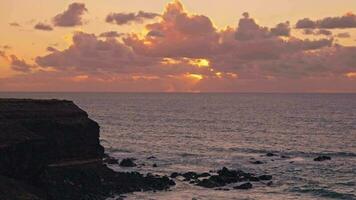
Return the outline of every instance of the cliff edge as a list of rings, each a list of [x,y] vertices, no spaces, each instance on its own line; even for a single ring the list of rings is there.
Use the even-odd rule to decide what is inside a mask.
[[[99,125],[88,117],[87,113],[70,101],[59,100],[0,99],[0,200],[41,200],[50,199],[57,200],[103,199],[111,195],[144,190],[165,190],[175,183],[167,177],[162,177],[151,175],[143,175],[137,172],[125,173],[114,172],[103,164],[104,150],[99,141]]]

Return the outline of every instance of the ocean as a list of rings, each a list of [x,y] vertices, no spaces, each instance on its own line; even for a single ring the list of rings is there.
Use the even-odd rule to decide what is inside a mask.
[[[0,93],[0,98],[51,98],[73,100],[78,106],[88,112],[89,116],[101,125],[101,142],[108,154],[119,159],[130,157],[136,158],[139,167],[128,169],[144,173],[167,174],[174,172],[207,172],[220,169],[224,166],[233,169],[241,169],[248,172],[272,174],[273,178],[273,186],[267,186],[261,183],[254,183],[254,188],[246,191],[235,190],[223,191],[202,188],[177,180],[177,186],[166,192],[145,192],[126,195],[126,199],[189,200],[193,199],[200,200],[281,200],[296,199],[301,200],[342,199],[349,200],[356,199],[356,94],[219,94],[205,94],[123,93]],[[331,157],[331,161],[319,162],[312,161],[318,155],[326,155]],[[257,165],[251,163],[257,159],[265,164]],[[264,156],[269,152],[276,153],[276,157]],[[115,170],[128,171],[117,166],[111,166]],[[155,159],[146,159],[153,155]]]

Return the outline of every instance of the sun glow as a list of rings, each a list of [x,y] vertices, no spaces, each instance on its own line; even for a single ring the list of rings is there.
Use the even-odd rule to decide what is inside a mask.
[[[192,59],[188,61],[190,62],[189,63],[196,66],[201,67],[209,67],[210,65],[210,61],[206,59]]]
[[[345,75],[347,78],[356,79],[356,72],[348,72],[350,73],[346,73]]]
[[[193,74],[189,73],[185,75],[186,77],[191,79],[199,81],[203,79],[204,78],[203,75],[199,74]]]

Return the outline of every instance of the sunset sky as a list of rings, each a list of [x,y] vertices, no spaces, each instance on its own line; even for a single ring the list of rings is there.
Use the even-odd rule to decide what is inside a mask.
[[[324,92],[356,92],[356,0],[300,0],[296,1],[280,0],[187,0],[174,1],[164,0],[96,0],[78,1],[56,0],[0,0],[0,91],[83,91],[122,92]]]

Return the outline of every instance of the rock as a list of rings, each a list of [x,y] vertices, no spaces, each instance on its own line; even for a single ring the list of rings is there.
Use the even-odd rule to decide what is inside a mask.
[[[156,157],[155,156],[151,156],[147,158],[147,160],[156,159]]]
[[[138,191],[157,190],[167,190],[176,183],[165,176],[143,175],[137,172],[125,173],[114,172],[104,164],[104,150],[99,141],[99,124],[88,118],[88,114],[69,101],[49,100],[34,100],[0,99],[0,199],[23,200],[45,200],[49,199],[53,200],[104,199],[115,194],[120,194]],[[115,163],[110,158],[108,162]]]
[[[261,180],[257,177],[253,176],[252,176],[247,179],[252,182],[257,182]]]
[[[110,157],[110,156],[105,154],[105,157],[103,159],[103,163],[112,165],[115,164],[119,164],[119,162],[116,158]]]
[[[330,160],[331,160],[331,157],[327,156],[319,156],[313,160],[319,162]]]
[[[190,181],[192,179],[197,179],[198,178],[198,174],[195,172],[188,172],[181,175],[185,178],[184,181]]]
[[[279,156],[273,153],[270,152],[265,155],[268,157],[270,157]]]
[[[138,166],[134,163],[133,159],[129,158],[125,158],[127,159],[123,159],[120,163],[119,165],[122,167],[133,167]]]
[[[181,176],[181,174],[176,172],[174,172],[169,176],[172,178],[178,178],[176,177]]]
[[[272,180],[271,182],[270,180],[269,183],[268,181],[266,185],[268,186],[272,186],[273,184]]]
[[[197,186],[198,186],[206,188],[212,188],[224,186],[224,185],[218,183],[210,179],[204,179],[200,181],[198,181]]]
[[[251,164],[260,165],[260,164],[264,164],[264,162],[258,160],[256,161],[251,162]]]
[[[151,166],[155,168],[159,166],[157,164],[153,164],[153,165]]]
[[[253,186],[251,183],[247,182],[248,183],[244,183],[240,185],[234,187],[234,189],[238,189],[245,190],[251,189]]]
[[[198,174],[198,178],[203,178],[211,176],[211,174],[209,173],[200,173],[202,174]]]
[[[262,175],[258,177],[260,180],[265,181],[272,180],[273,176],[272,178],[272,175]]]

